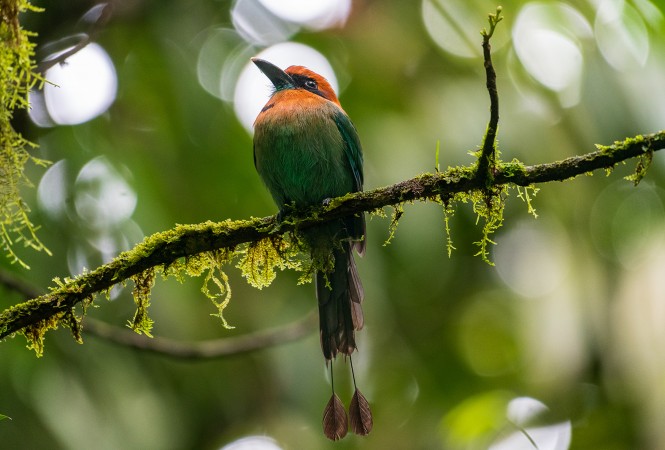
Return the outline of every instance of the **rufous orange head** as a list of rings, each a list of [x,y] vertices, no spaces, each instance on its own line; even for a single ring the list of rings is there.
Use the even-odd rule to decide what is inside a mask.
[[[336,104],[341,107],[336,95],[329,82],[322,76],[302,66],[291,66],[284,70],[267,61],[257,58],[251,59],[273,84],[276,92],[291,89],[303,89],[326,99]]]

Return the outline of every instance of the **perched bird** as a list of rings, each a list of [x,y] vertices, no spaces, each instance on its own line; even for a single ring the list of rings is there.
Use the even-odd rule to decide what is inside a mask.
[[[341,106],[329,82],[322,76],[302,66],[291,66],[284,70],[263,59],[251,59],[273,84],[274,91],[254,122],[254,161],[256,169],[283,215],[287,206],[302,207],[324,204],[328,199],[363,190],[363,159],[361,146],[356,129]],[[327,361],[334,359],[338,353],[350,356],[356,349],[355,332],[363,327],[363,316],[361,305],[364,294],[352,253],[354,249],[362,256],[365,251],[365,220],[362,214],[329,222],[303,231],[303,238],[311,249],[313,261],[326,268],[317,272],[315,280],[319,311],[320,337],[323,354]],[[324,414],[324,430],[329,438],[338,439],[346,435],[346,414],[333,386],[333,396]],[[356,388],[350,411],[352,429],[358,434],[367,434],[372,427],[368,403]]]

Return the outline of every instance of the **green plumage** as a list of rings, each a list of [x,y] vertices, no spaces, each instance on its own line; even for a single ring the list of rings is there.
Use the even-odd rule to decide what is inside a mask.
[[[344,111],[323,92],[298,86],[301,77],[303,83],[314,80],[294,73],[289,75],[285,73],[266,73],[278,88],[255,121],[254,158],[256,169],[281,211],[288,205],[293,204],[297,207],[321,204],[327,199],[362,190],[362,153],[356,130]],[[305,231],[303,235],[311,249],[313,260],[320,262],[322,258],[332,258],[331,271],[316,274],[316,284],[319,309],[322,348],[325,357],[332,360],[338,352],[350,355],[356,348],[354,332],[363,326],[361,304],[363,292],[352,253],[354,247],[360,254],[364,253],[365,224],[363,215],[333,221]]]
[[[308,205],[321,203],[324,199],[340,196],[355,190],[356,182],[346,149],[347,145],[334,120],[334,114],[342,114],[334,104],[329,102],[318,108],[311,108],[307,111],[293,114],[285,121],[272,119],[267,113],[276,114],[277,105],[266,112],[267,118],[256,125],[254,141],[256,168],[280,209],[287,204]]]

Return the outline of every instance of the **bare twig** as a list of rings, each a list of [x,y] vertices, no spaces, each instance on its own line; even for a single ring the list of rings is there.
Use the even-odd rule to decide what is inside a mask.
[[[43,292],[26,281],[7,271],[0,269],[0,284],[10,290],[18,293],[27,299],[36,298],[43,294]]]
[[[316,315],[314,311],[304,317],[294,322],[271,329],[234,337],[195,342],[185,342],[163,337],[155,337],[151,338],[137,334],[128,328],[124,329],[95,320],[88,317],[84,318],[84,329],[95,336],[117,344],[170,357],[182,359],[209,359],[245,353],[280,345],[298,340],[311,334],[316,328]]]
[[[310,334],[316,329],[315,322],[316,315],[314,311],[299,320],[271,329],[235,337],[195,342],[184,342],[163,337],[150,338],[136,333],[128,329],[111,325],[88,316],[84,320],[85,332],[108,341],[121,345],[166,356],[183,359],[210,359],[250,352],[296,341]],[[0,269],[0,285],[27,298],[38,297],[41,293],[39,289],[33,286],[28,282],[9,272]]]
[[[490,40],[493,35],[497,24],[502,20],[501,13],[501,7],[498,6],[495,14],[489,14],[488,18],[490,27],[489,31],[483,29],[481,33],[483,40],[482,46],[483,50],[484,64],[486,75],[486,85],[490,99],[490,118],[478,160],[477,176],[480,180],[484,180],[488,188],[494,173],[496,158],[496,138],[498,129],[499,115],[499,101],[496,80],[496,73],[493,66],[491,58],[491,49]]]

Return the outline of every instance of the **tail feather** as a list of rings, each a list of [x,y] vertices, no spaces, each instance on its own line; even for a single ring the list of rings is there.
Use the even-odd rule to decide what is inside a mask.
[[[327,273],[317,273],[316,280],[316,286],[319,310],[321,346],[326,359],[331,360],[339,353],[350,355],[357,348],[355,340],[355,332],[363,327],[364,322],[361,304],[364,294],[349,242],[343,242],[341,248],[337,248],[332,252],[335,259],[333,272]]]
[[[364,318],[361,303],[364,298],[364,291],[357,269],[356,264],[351,251],[349,251],[348,255],[349,290],[351,302],[353,325],[354,330],[361,330],[364,325]]]

